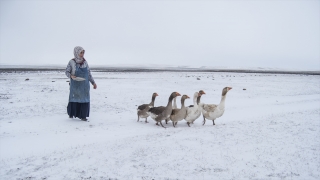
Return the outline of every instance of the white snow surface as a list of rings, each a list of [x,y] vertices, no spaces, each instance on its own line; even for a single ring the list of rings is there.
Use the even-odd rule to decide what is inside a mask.
[[[98,87],[95,91],[91,87],[91,106],[89,122],[69,118],[66,111],[69,93],[68,79],[62,71],[38,72],[0,73],[0,179],[146,179],[309,179],[320,179],[320,76],[304,75],[255,74],[235,73],[160,72],[92,72]],[[189,128],[185,121],[180,121],[175,129],[171,123],[164,124],[167,128],[156,126],[154,121],[149,117],[146,124],[143,119],[137,122],[136,108],[141,104],[150,103],[153,91],[159,94],[155,101],[155,106],[166,106],[169,95],[174,91],[193,97],[194,92],[201,90],[207,92],[201,99],[202,103],[216,104],[220,102],[222,89],[227,86],[232,87],[226,97],[226,109],[224,115],[215,121],[215,127],[209,119],[203,127],[201,115]],[[192,99],[186,99],[185,104],[192,105]],[[180,96],[177,101],[180,108]]]

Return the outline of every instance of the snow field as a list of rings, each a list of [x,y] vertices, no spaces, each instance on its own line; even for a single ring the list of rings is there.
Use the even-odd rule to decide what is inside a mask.
[[[0,73],[0,177],[4,179],[320,179],[320,76],[267,74],[175,72],[92,72],[98,86],[98,90],[91,89],[91,103],[90,122],[84,122],[77,119],[69,119],[66,111],[69,89],[68,81],[63,72],[36,72]],[[193,93],[202,89],[207,93],[200,100],[205,103],[219,103],[222,89],[227,86],[234,88],[227,94],[225,114],[216,120],[214,127],[209,119],[202,127],[202,116],[190,127],[182,120],[175,129],[170,121],[165,128],[157,126],[149,116],[147,125],[142,118],[137,122],[136,108],[141,104],[150,103],[153,91],[159,94],[155,101],[155,106],[166,105],[171,92],[178,91],[181,95],[186,94],[192,97]],[[186,99],[185,104],[192,105],[192,99]],[[176,101],[180,108],[180,97]]]

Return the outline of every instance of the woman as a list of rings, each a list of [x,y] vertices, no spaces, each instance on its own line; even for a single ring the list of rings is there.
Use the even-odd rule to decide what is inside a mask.
[[[67,107],[67,111],[70,118],[77,117],[84,121],[87,121],[87,117],[89,117],[90,107],[90,89],[89,80],[96,90],[97,86],[92,76],[87,62],[84,58],[85,51],[82,47],[78,46],[74,48],[74,58],[70,60],[67,66],[65,74],[70,80],[70,87],[69,102]]]

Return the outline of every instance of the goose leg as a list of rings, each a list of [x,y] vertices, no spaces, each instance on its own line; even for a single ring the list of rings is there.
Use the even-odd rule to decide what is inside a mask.
[[[167,128],[165,127],[164,127],[161,121],[160,122],[161,126],[164,128]]]
[[[206,121],[205,117],[203,116],[204,119],[203,124],[204,125]]]
[[[159,126],[158,122],[157,121],[156,125]]]
[[[177,122],[175,122],[175,127],[177,124]]]
[[[139,116],[138,114],[138,118],[137,122],[139,122]]]
[[[215,125],[214,119],[213,121],[213,125]]]
[[[188,121],[187,123],[190,128],[190,123]]]
[[[172,121],[173,127],[175,127],[175,122]]]
[[[149,123],[148,122],[146,117],[145,123]]]

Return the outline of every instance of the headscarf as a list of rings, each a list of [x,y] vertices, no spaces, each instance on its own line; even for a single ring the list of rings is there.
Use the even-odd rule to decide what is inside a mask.
[[[82,47],[78,46],[77,45],[74,49],[74,59],[76,62],[77,63],[82,65],[85,60],[84,58],[80,58],[80,56],[79,56],[82,51],[85,51]]]

